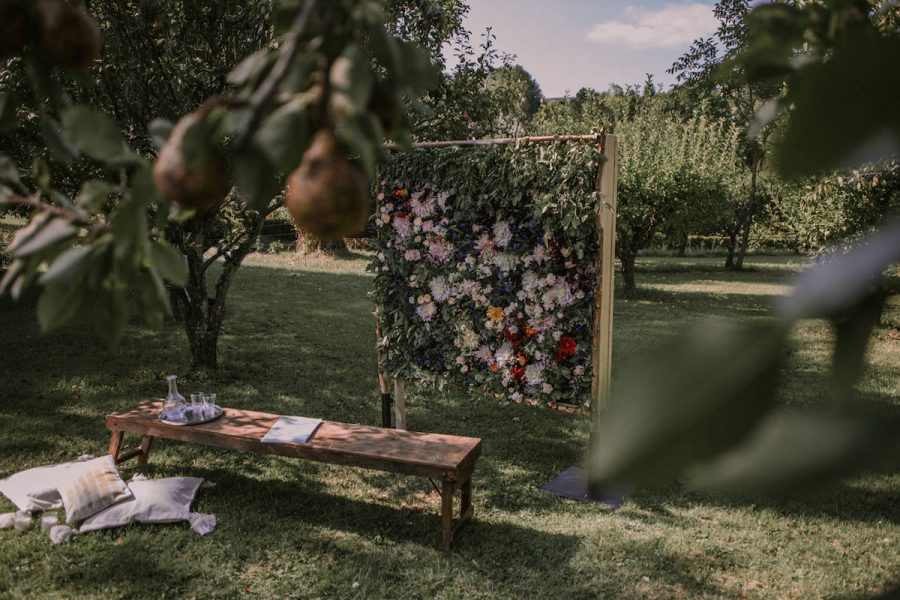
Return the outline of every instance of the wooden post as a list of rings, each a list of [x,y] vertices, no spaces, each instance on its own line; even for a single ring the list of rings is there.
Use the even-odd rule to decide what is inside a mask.
[[[406,430],[406,415],[405,392],[405,384],[402,380],[396,379],[394,381],[394,425],[396,429]]]
[[[392,399],[390,393],[388,380],[381,368],[381,354],[380,350],[376,350],[376,356],[378,371],[379,386],[381,397],[381,405],[382,427],[389,428],[392,426],[391,419],[391,411]],[[376,341],[380,344],[382,335],[380,325],[376,325]]]
[[[610,390],[612,337],[616,211],[617,177],[617,140],[615,135],[604,135],[601,143],[607,161],[598,168],[597,183],[597,212],[595,221],[598,239],[597,276],[594,297],[595,304],[593,328],[591,410],[591,434],[597,431],[601,416],[608,403]]]

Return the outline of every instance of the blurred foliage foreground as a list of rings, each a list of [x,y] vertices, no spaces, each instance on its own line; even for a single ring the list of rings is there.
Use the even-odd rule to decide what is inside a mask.
[[[862,469],[887,452],[895,451],[900,437],[900,424],[895,416],[870,415],[854,402],[854,389],[865,364],[866,349],[888,293],[882,284],[882,272],[900,258],[900,220],[893,220],[853,248],[798,276],[792,293],[779,304],[777,321],[766,325],[710,325],[662,352],[620,383],[596,434],[590,465],[598,486],[604,479],[640,483],[662,479],[688,479],[698,488],[728,490],[747,489],[801,493],[806,484],[826,484],[831,478]],[[762,5],[747,15],[751,43],[729,68],[740,68],[749,81],[784,80],[784,89],[777,103],[762,106],[757,114],[758,127],[788,109],[788,127],[780,151],[779,167],[785,176],[800,176],[837,167],[854,167],[894,157],[900,147],[900,116],[894,103],[900,95],[900,74],[895,67],[900,56],[900,36],[895,28],[877,28],[868,3],[850,0],[829,0],[823,3]],[[774,401],[786,348],[784,339],[800,319],[829,318],[836,334],[829,385],[829,410],[812,413],[787,413],[777,409]]]

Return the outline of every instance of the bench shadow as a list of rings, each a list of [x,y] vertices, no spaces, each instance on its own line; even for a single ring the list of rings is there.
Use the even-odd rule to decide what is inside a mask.
[[[212,470],[196,473],[216,480],[217,488],[201,492],[194,510],[216,514],[219,528],[207,538],[195,538],[195,544],[215,543],[217,534],[242,540],[241,556],[266,556],[271,548],[297,547],[298,543],[322,554],[339,554],[349,569],[359,560],[366,564],[381,563],[386,572],[406,561],[400,548],[413,545],[414,552],[445,556],[448,562],[463,565],[481,554],[492,554],[501,546],[521,549],[515,552],[516,567],[535,573],[564,571],[553,575],[567,582],[573,597],[584,597],[574,574],[565,575],[565,565],[575,554],[581,544],[576,536],[538,531],[512,524],[479,520],[477,507],[474,519],[459,531],[453,552],[440,551],[440,518],[432,507],[396,507],[396,497],[387,498],[393,504],[386,504],[381,500],[357,500],[306,487],[307,481],[289,482],[272,480],[258,481],[235,473]],[[87,592],[110,587],[127,597],[138,590],[143,597],[177,590],[190,571],[184,568],[173,568],[166,557],[141,554],[141,536],[152,528],[165,527],[184,530],[183,537],[193,537],[184,525],[136,526],[95,534],[105,551],[94,553],[92,560],[86,563],[53,560],[54,578],[62,590]],[[506,578],[508,565],[492,560],[483,562],[480,567],[486,577]],[[533,548],[552,548],[554,553],[552,562]],[[77,538],[69,545],[87,542],[84,538]]]

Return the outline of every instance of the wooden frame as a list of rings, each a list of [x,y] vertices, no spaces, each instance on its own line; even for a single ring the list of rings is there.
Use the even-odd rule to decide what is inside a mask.
[[[587,411],[579,407],[555,403],[549,403],[543,406],[566,414],[591,417],[591,432],[596,431],[600,417],[607,405],[610,391],[612,344],[614,276],[618,168],[617,137],[602,130],[598,135],[538,136],[481,140],[467,140],[420,142],[411,145],[415,148],[429,149],[433,148],[502,145],[536,143],[565,142],[595,143],[606,157],[606,162],[600,164],[595,181],[596,212],[595,223],[598,243],[592,345],[591,409]],[[403,429],[406,421],[405,388],[402,380],[394,380],[394,405],[395,427]],[[379,382],[383,394],[388,387],[386,375],[381,371],[379,359]],[[524,399],[520,403],[538,405],[536,401]],[[394,150],[398,148],[391,143],[388,148]]]

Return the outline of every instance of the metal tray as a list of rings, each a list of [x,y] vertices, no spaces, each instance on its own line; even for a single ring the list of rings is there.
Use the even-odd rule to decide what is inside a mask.
[[[159,416],[159,420],[165,424],[181,426],[192,425],[196,425],[210,422],[222,416],[224,410],[219,406],[214,406],[211,413],[207,412],[203,414],[199,411],[195,412],[191,406],[187,406],[184,411],[184,419],[178,420],[170,420],[166,412],[162,412]]]

